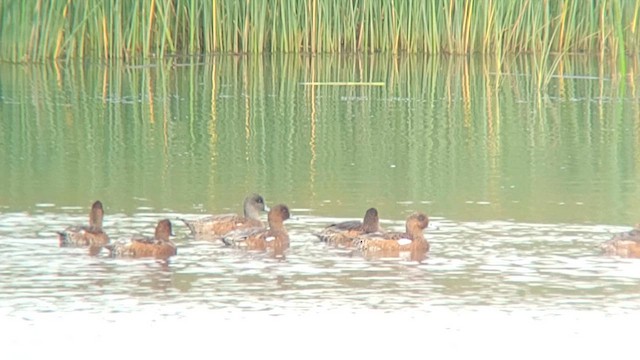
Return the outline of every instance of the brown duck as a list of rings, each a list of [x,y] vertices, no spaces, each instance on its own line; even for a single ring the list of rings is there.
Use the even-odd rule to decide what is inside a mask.
[[[380,251],[385,252],[395,252],[406,251],[427,253],[429,249],[429,244],[424,236],[423,231],[429,224],[429,220],[426,214],[420,213],[414,213],[407,218],[406,223],[406,232],[399,232],[376,233],[360,235],[353,240],[353,247],[361,251],[372,252]]]
[[[253,194],[246,197],[244,201],[244,217],[237,214],[222,214],[209,216],[204,218],[192,221],[180,218],[187,226],[195,236],[211,236],[218,237],[226,234],[233,230],[245,228],[264,227],[259,217],[261,211],[267,211],[269,210],[265,203],[263,197],[257,194]]]
[[[363,221],[355,220],[336,223],[326,227],[319,233],[315,234],[320,240],[329,244],[339,246],[351,246],[355,237],[364,234],[373,233],[382,231],[379,225],[379,218],[377,209],[371,208],[366,211]]]
[[[117,242],[104,247],[109,250],[109,255],[113,257],[131,257],[135,258],[150,257],[162,259],[166,259],[177,254],[177,250],[176,246],[170,239],[172,232],[172,227],[171,222],[167,219],[159,221],[156,227],[154,237],[135,236],[128,242]]]
[[[270,249],[283,250],[289,247],[289,236],[283,222],[291,217],[287,205],[279,204],[270,209],[268,216],[268,220],[269,228],[266,229],[257,227],[235,231],[222,238],[223,243],[228,246],[242,247],[251,250],[265,250]]]
[[[638,224],[632,230],[614,235],[611,239],[605,242],[600,245],[601,250],[607,255],[614,255],[623,257],[636,258],[640,258],[640,224]]]
[[[89,226],[71,226],[60,232],[58,232],[59,247],[67,247],[102,246],[109,243],[109,238],[104,232],[102,227],[104,212],[101,201],[95,201],[92,205],[89,215]]]

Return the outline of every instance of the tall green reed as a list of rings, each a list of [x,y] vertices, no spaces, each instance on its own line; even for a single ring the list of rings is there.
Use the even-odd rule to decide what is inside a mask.
[[[65,0],[30,0],[20,1],[0,0],[0,57],[7,61],[25,62],[86,57],[109,59],[156,57],[179,54],[266,52],[302,53],[374,52],[407,53],[491,54],[499,57],[514,53],[533,53],[545,56],[549,53],[598,53],[615,59],[623,72],[625,57],[640,51],[640,37],[637,29],[640,10],[640,0],[541,0],[424,0],[391,1],[383,0],[266,0],[260,1],[214,0],[210,1],[184,0],[119,1],[111,0],[88,2]]]

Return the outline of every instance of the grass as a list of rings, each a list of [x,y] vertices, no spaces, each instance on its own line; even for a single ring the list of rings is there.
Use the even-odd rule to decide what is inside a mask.
[[[546,56],[550,53],[590,53],[614,58],[624,72],[625,56],[639,52],[638,19],[640,12],[640,0],[519,0],[509,1],[487,0],[416,0],[398,1],[376,0],[266,0],[260,1],[214,0],[210,1],[180,0],[121,1],[109,0],[91,2],[64,0],[0,0],[0,52],[2,60],[17,62],[41,62],[53,59],[86,58],[127,59],[210,53],[255,53],[272,52],[295,53],[370,53],[491,54],[499,57],[515,53],[531,53]]]

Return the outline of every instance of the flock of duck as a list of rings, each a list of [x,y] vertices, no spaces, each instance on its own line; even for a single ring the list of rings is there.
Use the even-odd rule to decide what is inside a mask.
[[[290,218],[289,208],[281,203],[269,209],[266,205],[263,197],[257,194],[246,196],[244,203],[244,215],[232,214],[211,215],[197,220],[178,219],[187,225],[194,237],[220,241],[227,246],[262,251],[273,251],[275,255],[281,255],[289,246],[289,236],[283,222]],[[407,253],[415,260],[423,259],[429,248],[429,242],[424,238],[423,230],[428,227],[429,219],[426,214],[419,212],[414,213],[407,217],[405,232],[386,231],[380,227],[378,213],[375,208],[369,208],[362,221],[346,221],[332,224],[313,234],[322,241],[334,246],[354,249],[366,253],[389,257]],[[59,247],[88,247],[91,254],[96,255],[105,248],[110,256],[139,258],[150,257],[160,259],[166,259],[177,254],[177,248],[170,238],[173,234],[171,220],[163,219],[157,223],[154,236],[134,236],[130,240],[111,242],[102,225],[104,214],[102,201],[95,201],[90,209],[88,226],[71,226],[58,233]],[[640,257],[640,225],[636,225],[633,230],[615,235],[609,240],[599,245],[604,254],[628,257]],[[260,212],[268,212],[266,227],[260,219]]]

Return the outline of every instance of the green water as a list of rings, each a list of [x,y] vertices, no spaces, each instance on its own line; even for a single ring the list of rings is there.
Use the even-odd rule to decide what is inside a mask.
[[[0,65],[0,324],[5,324],[4,348],[11,358],[40,358],[56,353],[86,357],[87,352],[107,358],[135,353],[175,358],[189,354],[274,354],[286,358],[343,356],[345,344],[371,344],[384,333],[413,346],[353,346],[354,357],[411,355],[427,351],[441,358],[489,357],[493,358],[624,357],[635,354],[619,344],[631,344],[638,317],[640,261],[600,255],[595,246],[638,221],[640,104],[633,81],[608,79],[598,61],[581,58],[563,63],[562,76],[552,78],[541,94],[527,58],[497,64],[466,58],[317,57],[216,57],[132,66],[91,63],[38,66]],[[104,229],[113,240],[151,233],[158,218],[200,218],[206,213],[238,211],[245,194],[259,191],[269,204],[288,203],[295,218],[285,222],[292,243],[284,259],[222,246],[220,242],[194,239],[180,221],[173,221],[178,255],[162,265],[151,259],[113,259],[102,253],[91,257],[84,248],[59,248],[55,232],[73,224],[85,224],[90,203],[99,198],[105,205]],[[319,242],[311,233],[337,220],[360,218],[370,205],[378,208],[385,229],[402,230],[407,212],[426,211],[435,226],[424,231],[431,246],[427,259],[419,263],[397,259],[373,259]],[[306,82],[383,82],[383,86],[309,86]],[[247,335],[258,334],[250,346],[246,346]],[[159,346],[158,339],[171,341],[170,348]],[[335,347],[329,339],[341,339]]]
[[[599,62],[581,58],[565,63],[563,76],[552,79],[543,95],[536,91],[530,63],[526,58],[505,62],[502,67],[477,59],[368,56],[358,57],[237,57],[221,56],[131,66],[88,63],[36,66],[0,64],[0,170],[0,205],[7,211],[29,210],[40,204],[87,207],[94,199],[101,199],[110,212],[134,213],[141,208],[182,212],[217,212],[227,209],[238,210],[246,193],[258,191],[271,203],[283,203],[318,216],[360,217],[368,206],[377,206],[383,218],[398,220],[414,209],[458,220],[514,220],[527,222],[633,224],[639,220],[640,101],[633,87],[599,74]],[[308,86],[304,82],[383,82],[384,86]]]

